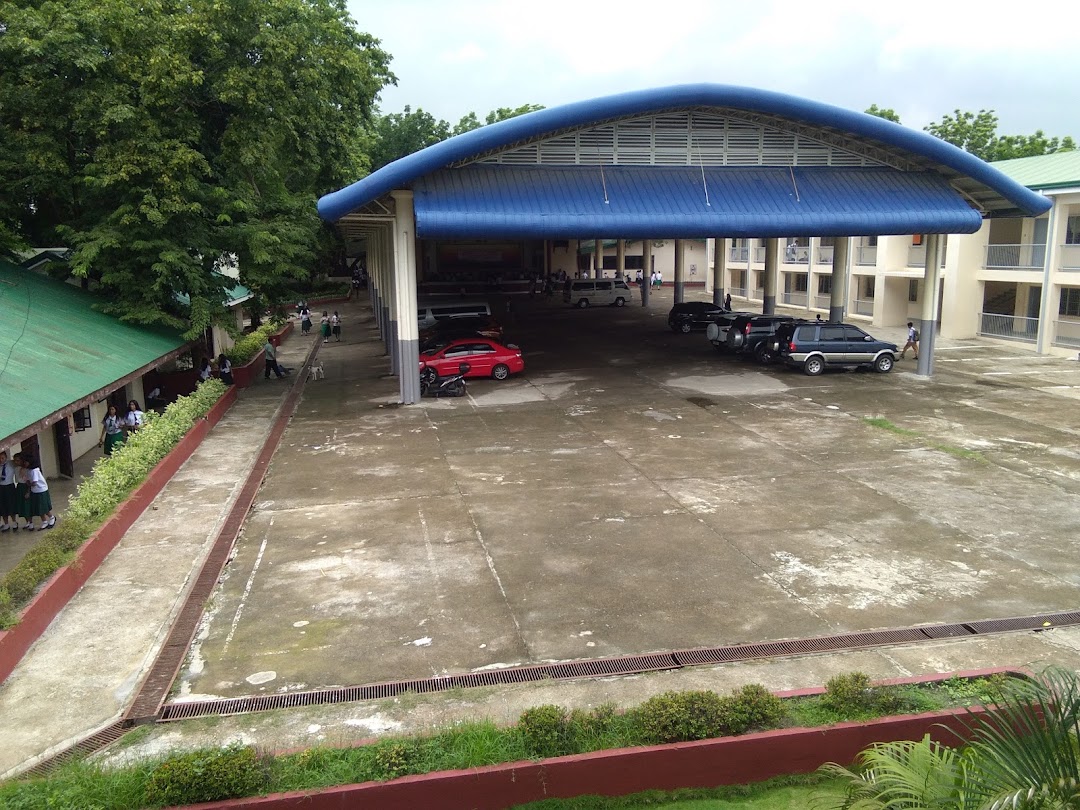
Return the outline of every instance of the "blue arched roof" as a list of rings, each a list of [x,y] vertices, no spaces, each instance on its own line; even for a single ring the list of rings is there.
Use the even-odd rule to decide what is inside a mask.
[[[545,109],[480,128],[449,139],[391,163],[350,186],[322,197],[317,205],[321,218],[332,222],[395,189],[407,188],[423,177],[473,157],[563,130],[584,127],[593,123],[675,109],[710,107],[731,108],[777,116],[847,134],[856,140],[874,142],[905,152],[928,168],[969,178],[1007,201],[1010,214],[1038,215],[1050,208],[1050,200],[1017,183],[983,161],[924,132],[909,129],[877,117],[781,93],[727,85],[691,84],[624,93]],[[654,167],[637,167],[644,172]]]

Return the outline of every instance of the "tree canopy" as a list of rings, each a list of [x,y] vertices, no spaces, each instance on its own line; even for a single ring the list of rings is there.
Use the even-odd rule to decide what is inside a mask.
[[[0,182],[5,190],[0,207],[0,249],[26,245],[71,247],[73,272],[101,283],[106,310],[132,322],[170,324],[197,335],[221,309],[223,283],[211,271],[235,256],[243,283],[260,292],[289,279],[306,276],[330,248],[331,236],[316,217],[316,197],[354,180],[368,169],[363,136],[380,90],[394,79],[379,41],[357,29],[341,0],[145,0],[137,5],[120,0],[0,0]],[[191,298],[190,312],[179,311],[176,302],[181,292]]]

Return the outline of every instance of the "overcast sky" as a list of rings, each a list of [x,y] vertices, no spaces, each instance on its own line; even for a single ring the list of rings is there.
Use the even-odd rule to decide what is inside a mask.
[[[383,41],[399,84],[383,91],[380,108],[385,113],[420,107],[453,123],[470,110],[482,117],[491,109],[533,103],[549,106],[631,90],[700,82],[741,85],[789,93],[861,111],[873,103],[896,110],[906,125],[919,128],[956,109],[996,109],[1002,134],[1029,134],[1040,127],[1049,135],[1080,135],[1080,3],[1055,0],[1032,3],[876,0],[737,0],[654,0],[548,0],[541,2],[470,0],[349,0],[349,8],[360,28]]]

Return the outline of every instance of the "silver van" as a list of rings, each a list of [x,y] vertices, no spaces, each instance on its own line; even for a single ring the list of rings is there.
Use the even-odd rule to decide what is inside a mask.
[[[620,307],[633,300],[633,292],[624,279],[581,279],[572,281],[569,289],[564,290],[563,297],[564,302],[581,308],[591,306],[607,306],[612,305]]]
[[[490,305],[485,301],[474,301],[446,300],[448,301],[420,303],[418,307],[418,315],[419,327],[422,329],[430,326],[441,320],[452,318],[491,315]]]

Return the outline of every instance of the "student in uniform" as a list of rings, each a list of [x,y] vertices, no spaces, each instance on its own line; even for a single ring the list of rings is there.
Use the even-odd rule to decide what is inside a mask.
[[[134,399],[129,402],[129,409],[125,419],[126,430],[130,433],[134,432],[141,428],[145,421],[145,416],[138,402]]]
[[[341,319],[337,310],[334,312],[331,318],[331,328],[336,342],[340,342],[341,337]]]
[[[212,376],[212,367],[210,359],[207,357],[203,357],[201,363],[199,374],[200,381],[208,381]]]
[[[101,435],[98,443],[98,447],[103,447],[105,455],[111,455],[117,446],[123,443],[124,435],[124,422],[119,416],[115,405],[109,404],[106,416],[103,421]]]
[[[231,369],[231,364],[225,354],[221,353],[218,357],[217,362],[220,379],[227,385],[233,385],[234,381]]]
[[[40,523],[39,528],[43,530],[51,528],[55,525],[56,519],[52,512],[52,505],[47,482],[35,459],[30,456],[23,455],[22,464],[26,473],[28,491],[25,496],[29,503],[29,515],[26,529],[34,530],[33,517],[38,516]]]
[[[328,342],[331,331],[330,319],[328,315],[327,311],[323,311],[321,319],[321,325],[320,329],[324,344]]]
[[[7,451],[0,449],[0,532],[13,531],[18,529],[16,491],[16,468],[14,462],[9,460]]]
[[[29,490],[27,470],[23,462],[23,453],[16,453],[12,458],[15,469],[16,495],[16,518],[20,517],[24,518],[23,529],[32,529],[32,524],[30,510]]]

